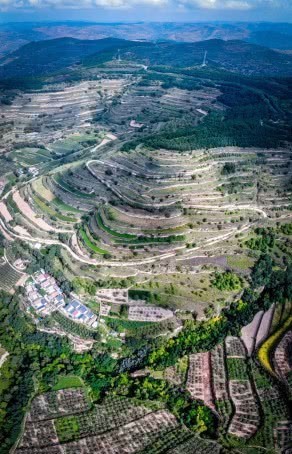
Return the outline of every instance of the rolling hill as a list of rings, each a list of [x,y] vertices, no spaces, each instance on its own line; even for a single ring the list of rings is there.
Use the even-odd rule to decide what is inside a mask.
[[[30,42],[65,37],[70,37],[80,39],[93,40],[111,37],[128,40],[155,41],[196,42],[209,39],[242,40],[276,49],[292,49],[292,25],[288,23],[266,23],[262,22],[254,23],[241,22],[227,23],[210,22],[202,23],[154,23],[141,22],[133,24],[123,23],[102,23],[75,21],[70,21],[44,22],[4,23],[0,25],[0,58]]]
[[[290,55],[281,54],[265,47],[252,44],[237,40],[225,41],[218,39],[207,40],[196,43],[153,42],[138,42],[109,38],[98,40],[80,40],[72,38],[60,38],[58,39],[33,42],[24,46],[0,60],[0,78],[4,79],[30,76],[31,77],[48,75],[76,64],[82,64],[86,66],[93,66],[115,59],[119,51],[121,59],[150,66],[159,65],[177,67],[193,67],[202,63],[205,50],[208,54],[208,65],[213,66],[218,66],[228,70],[235,71],[249,75],[292,75],[292,59]]]
[[[292,74],[292,58],[288,55],[284,55],[262,46],[255,45],[238,40],[226,41],[218,39],[214,39],[193,43],[172,43],[168,42],[156,43],[135,43],[131,46],[124,47],[121,51],[121,58],[126,60],[137,61],[149,65],[161,65],[179,67],[190,67],[200,65],[203,61],[203,57],[206,50],[208,54],[207,59],[209,64],[219,66],[228,70],[232,70],[246,74],[269,75],[283,74],[288,75]],[[95,64],[95,56],[90,56],[86,59],[85,64]],[[102,56],[99,54],[96,59],[99,63]],[[107,57],[112,58],[113,54]]]
[[[0,60],[0,78],[4,78],[30,76],[36,76],[48,74],[52,74],[62,68],[70,66],[79,62],[89,55],[101,52],[107,49],[113,49],[114,53],[117,49],[128,45],[127,41],[111,38],[107,38],[99,40],[80,40],[72,38],[57,38],[57,39],[33,42],[25,45],[10,54],[6,57]]]

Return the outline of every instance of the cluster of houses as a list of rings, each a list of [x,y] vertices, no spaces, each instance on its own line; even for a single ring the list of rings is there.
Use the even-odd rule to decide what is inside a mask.
[[[95,329],[98,325],[98,316],[94,313],[78,299],[75,295],[71,294],[70,297],[66,297],[54,278],[43,270],[39,270],[27,283],[25,288],[28,304],[44,317],[56,311],[58,311],[68,318]],[[169,319],[173,317],[173,312],[169,310],[158,307],[147,305],[142,301],[137,302],[129,299],[127,290],[121,289],[100,289],[97,293],[100,305],[100,310],[99,317],[104,317],[109,316],[113,305],[117,304],[120,305],[124,304],[128,306],[128,319],[134,321],[139,321],[160,322]]]
[[[64,315],[72,319],[77,322],[84,324],[93,328],[97,328],[97,316],[83,304],[74,297],[67,299],[53,277],[41,270],[42,271],[36,273],[26,286],[26,293],[28,301],[33,308],[44,316],[48,315],[57,310],[59,310]]]
[[[28,173],[34,177],[38,175],[39,173],[39,171],[37,167],[33,166],[28,168]]]
[[[76,321],[80,322],[89,326],[93,328],[96,328],[98,324],[97,320],[97,316],[88,308],[78,300],[77,299],[73,299],[68,302],[68,303],[64,308],[64,310],[65,314]]]

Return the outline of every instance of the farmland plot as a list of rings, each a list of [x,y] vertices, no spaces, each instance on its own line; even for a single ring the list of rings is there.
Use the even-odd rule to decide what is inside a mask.
[[[13,194],[13,199],[22,214],[34,224],[41,229],[47,232],[55,231],[54,230],[54,228],[46,222],[42,220],[43,219],[37,217],[36,213],[32,210],[29,204],[23,199],[18,191]]]
[[[118,453],[126,446],[126,451],[130,454],[143,449],[152,442],[165,431],[173,430],[178,424],[173,416],[165,411],[162,410],[146,416],[136,421],[125,425],[120,428],[98,436],[88,437],[82,439],[76,442],[69,443],[63,445],[64,452],[69,454],[74,450],[80,452],[84,451],[93,454],[97,452],[101,454],[108,454],[108,452]]]
[[[8,209],[6,204],[4,202],[0,202],[0,214],[6,222],[10,222],[13,218],[10,213]]]
[[[225,356],[224,345],[221,344],[215,347],[211,352],[212,381],[212,384],[214,395],[216,409],[219,415],[223,429],[226,430],[232,413],[231,401],[230,400],[228,388],[227,373],[225,363]]]
[[[16,451],[23,454],[36,453],[40,450],[49,454],[81,452],[108,454],[110,452],[117,454],[121,452],[134,453],[140,452],[159,454],[175,447],[195,437],[190,431],[180,426],[175,417],[166,410],[154,410],[143,405],[138,405],[131,400],[121,397],[107,397],[100,405],[89,406],[82,388],[74,388],[60,391],[46,393],[35,398],[25,424],[24,432]],[[196,446],[208,447],[209,443],[196,438]]]
[[[253,367],[253,376],[258,396],[260,400],[263,416],[263,420],[261,426],[252,441],[252,443],[258,444],[267,448],[272,449],[278,448],[275,444],[278,437],[280,438],[285,437],[286,429],[290,428],[291,420],[288,408],[288,403],[287,399],[283,393],[283,388],[279,388],[269,375],[268,372],[263,369],[258,365],[254,364]],[[277,436],[276,433],[278,427],[282,427]],[[282,424],[285,420],[287,422]]]
[[[179,446],[169,451],[168,450],[169,454],[191,454],[195,453],[206,454],[219,454],[221,451],[221,447],[217,444],[213,442],[208,442],[207,440],[203,440],[197,437],[192,437],[187,441]]]
[[[226,350],[226,354],[227,358],[244,358],[246,357],[246,353],[243,345],[239,338],[228,336],[225,341]]]
[[[10,292],[15,286],[19,280],[22,275],[22,274],[17,271],[13,268],[11,266],[8,262],[4,261],[5,262],[0,263],[0,288],[6,291],[6,292]]]
[[[227,337],[226,342],[226,349],[227,361],[229,394],[233,404],[235,411],[228,428],[228,434],[232,435],[239,438],[248,439],[256,433],[260,423],[260,419],[259,406],[251,386],[250,380],[247,371],[246,362],[246,356],[244,346],[239,338],[231,337]]]
[[[289,452],[289,447],[291,450],[292,446],[292,422],[290,421],[280,421],[274,430],[275,442],[275,448],[279,450],[281,450],[281,452]]]
[[[184,384],[185,380],[189,362],[188,361],[188,357],[183,357],[173,366],[171,366],[165,369],[163,375],[165,380],[166,380],[176,385],[180,385]]]
[[[81,413],[74,416],[75,424],[72,431],[72,416],[58,418],[55,423],[60,442],[64,442],[85,437],[97,435],[123,426],[133,421],[138,420],[152,411],[148,408],[143,406],[137,406],[128,399],[115,397],[111,398],[107,398],[102,405],[95,405],[93,409],[88,412]]]
[[[20,443],[18,447],[18,451],[21,452],[23,448],[31,448],[40,449],[44,447],[49,445],[58,444],[58,439],[56,431],[52,420],[48,420],[35,422],[29,421],[27,419],[25,426],[23,435]]]
[[[87,397],[83,388],[75,388],[71,389],[66,389],[54,392],[49,392],[36,397],[33,402],[27,419],[29,421],[37,421],[51,419],[54,417],[86,411],[89,409],[89,402]]]
[[[208,352],[206,353],[201,353],[190,355],[189,360],[189,367],[186,386],[187,389],[190,393],[193,399],[201,400],[208,406],[213,409],[215,409],[212,389],[211,382],[211,370],[210,353]]]
[[[234,380],[229,380],[229,390],[231,398],[235,408],[235,412],[228,429],[228,433],[239,438],[249,438],[256,433],[260,423],[259,409],[249,381],[245,380],[238,381]]]
[[[285,380],[289,373],[292,369],[291,359],[292,345],[292,331],[288,331],[284,336],[276,348],[274,353],[274,357],[273,361],[275,366],[275,370],[280,378]]]
[[[24,93],[16,97],[11,105],[3,107],[6,120],[14,122],[14,129],[6,132],[3,137],[3,148],[10,143],[21,143],[31,141],[32,145],[39,140],[47,145],[53,140],[59,140],[66,136],[72,135],[72,130],[83,132],[85,126],[90,124],[97,112],[101,112],[107,102],[111,103],[114,96],[118,95],[129,82],[121,76],[113,80],[102,79],[98,81],[85,81],[71,85],[57,84],[51,89],[40,90],[32,93]],[[32,152],[31,156],[25,157],[25,154],[20,153],[20,161],[23,157],[24,164],[29,165],[37,164],[45,159],[49,160],[52,155],[45,150],[39,149],[41,156]],[[66,142],[60,151],[57,146],[51,150],[56,153],[67,151]],[[12,156],[18,159],[16,152]],[[69,143],[70,150],[73,144]]]
[[[228,400],[227,380],[225,367],[224,350],[223,345],[217,345],[211,352],[212,377],[214,393],[216,400]]]

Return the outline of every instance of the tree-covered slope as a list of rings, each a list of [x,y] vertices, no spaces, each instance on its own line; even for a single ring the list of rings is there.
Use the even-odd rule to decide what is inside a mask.
[[[60,38],[58,39],[32,42],[23,46],[0,61],[0,78],[20,77],[29,76],[47,75],[55,72],[62,68],[68,67],[81,61],[89,55],[98,53],[108,49],[113,49],[114,53],[119,48],[130,45],[127,41],[113,38],[109,38],[98,40],[79,40],[72,38]]]
[[[118,53],[122,61],[128,61],[148,65],[164,65],[183,68],[196,66],[202,64],[205,52],[207,52],[207,64],[214,67],[218,66],[228,70],[235,71],[246,74],[265,75],[292,75],[292,59],[290,55],[281,54],[265,47],[252,44],[237,40],[227,41],[214,39],[193,43],[185,43],[163,42],[156,43],[148,42],[136,42],[110,38],[99,40],[79,40],[71,38],[58,39],[33,42],[22,47],[0,61],[0,79],[31,76],[48,75],[77,63],[82,63],[87,67],[110,61],[117,58]]]

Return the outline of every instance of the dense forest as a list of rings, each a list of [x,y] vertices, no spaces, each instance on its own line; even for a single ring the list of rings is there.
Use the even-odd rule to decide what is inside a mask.
[[[162,148],[174,150],[187,151],[200,148],[207,148],[228,146],[273,148],[283,146],[292,140],[291,115],[291,100],[291,79],[287,78],[274,79],[270,78],[261,79],[257,77],[248,77],[208,68],[205,73],[201,70],[182,70],[176,77],[163,74],[171,68],[156,67],[155,74],[145,77],[145,83],[150,80],[161,79],[166,86],[187,89],[200,89],[210,85],[219,88],[222,93],[217,100],[225,107],[224,111],[211,111],[209,115],[197,124],[188,117],[175,120],[156,133],[126,143],[123,147],[123,151],[128,151],[138,146],[141,141],[147,146],[156,149]]]

